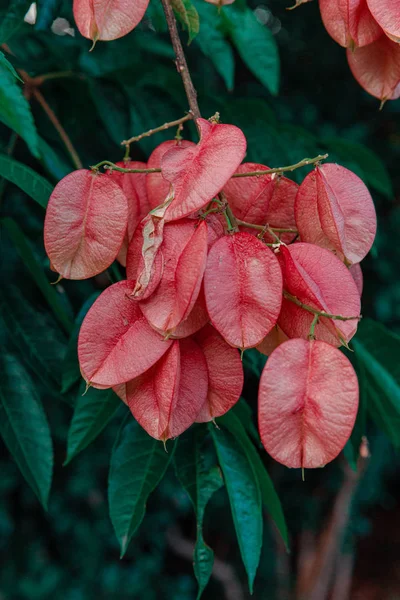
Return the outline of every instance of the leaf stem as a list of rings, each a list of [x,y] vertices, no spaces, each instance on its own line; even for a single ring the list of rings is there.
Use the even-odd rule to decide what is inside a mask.
[[[36,87],[32,86],[30,90],[32,94],[36,99],[46,113],[49,119],[57,131],[67,150],[76,169],[81,169],[83,165],[69,137],[64,129],[61,124],[56,115],[47,102],[42,94]],[[30,83],[29,81],[26,83]]]
[[[307,311],[313,314],[317,317],[324,317],[329,319],[342,321],[355,320],[359,320],[362,318],[361,315],[355,316],[350,316],[348,317],[340,315],[336,315],[319,310],[312,307],[303,303],[296,297],[284,290],[282,295],[288,300]],[[315,322],[314,327],[315,328]]]
[[[92,171],[96,171],[103,167],[106,169],[113,170],[124,173],[160,173],[162,168],[131,169],[119,167],[113,162],[106,160],[104,160],[99,163],[90,167]]]
[[[267,226],[250,223],[236,219],[238,224],[238,225],[263,231],[264,231],[266,227]],[[291,233],[296,234],[298,233],[297,229],[289,228],[284,228],[272,227],[268,225],[268,229],[274,232],[279,233]]]
[[[285,172],[290,172],[302,167],[315,164],[329,157],[328,153],[323,155],[319,155],[313,158],[305,158],[295,164],[286,166],[269,169],[250,172],[240,173],[236,173],[231,177],[236,178],[256,176],[258,177],[260,176],[272,174],[279,174]]]
[[[85,79],[84,75],[79,73],[75,73],[72,71],[62,71],[58,72],[52,72],[41,75],[31,78],[30,85],[39,87],[41,85],[46,81],[58,79],[63,78],[70,78],[77,77],[75,78]]]
[[[191,111],[183,117],[179,119],[169,122],[167,122],[160,126],[149,130],[138,135],[122,141],[120,145],[128,146],[132,143],[139,141],[145,137],[148,137],[154,134],[165,130],[173,127],[182,125],[183,123],[193,119],[193,115]]]

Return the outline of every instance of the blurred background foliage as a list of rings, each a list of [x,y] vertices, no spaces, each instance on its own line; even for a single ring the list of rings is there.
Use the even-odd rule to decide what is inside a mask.
[[[363,91],[351,76],[343,49],[334,44],[322,26],[316,0],[288,13],[285,0],[240,0],[221,11],[201,0],[194,0],[201,21],[198,36],[196,21],[188,21],[181,2],[173,4],[185,23],[181,39],[195,38],[185,49],[204,117],[220,112],[221,120],[241,126],[248,140],[248,160],[279,167],[322,152],[358,173],[371,188],[378,214],[378,234],[371,253],[364,262],[363,316],[381,321],[385,328],[365,320],[355,340],[352,358],[360,378],[362,401],[355,432],[346,452],[326,468],[306,473],[306,479],[262,456],[282,501],[293,551],[287,555],[274,527],[266,517],[262,553],[253,598],[284,600],[294,588],[309,599],[309,580],[334,579],[333,600],[400,598],[400,511],[399,507],[400,383],[399,351],[400,315],[399,249],[396,242],[400,220],[400,151],[399,102],[388,102],[380,112],[378,102]],[[77,325],[98,293],[108,285],[113,272],[82,282],[65,281],[53,288],[47,284],[54,279],[42,244],[44,209],[52,185],[75,167],[37,94],[26,83],[24,89],[1,58],[0,63],[0,165],[1,240],[0,337],[2,357],[0,379],[0,431],[6,443],[2,446],[0,488],[0,598],[25,600],[158,599],[180,600],[196,598],[197,588],[191,567],[196,525],[190,500],[171,468],[148,501],[146,516],[122,561],[108,514],[107,481],[112,448],[126,410],[111,398],[102,421],[108,425],[92,444],[98,430],[69,442],[67,467],[67,441],[74,405],[96,403],[96,397],[82,399],[75,350]],[[54,73],[39,86],[40,94],[64,128],[85,167],[103,160],[122,160],[121,140],[183,115],[187,105],[158,0],[152,0],[143,22],[124,39],[100,44],[89,54],[90,43],[74,28],[71,0],[38,0],[36,23],[22,22],[31,2],[0,0],[0,43],[13,68],[32,77]],[[240,600],[249,596],[225,488],[213,495],[205,515],[204,536],[216,554],[215,568],[204,597]],[[246,380],[243,396],[254,411],[262,357],[251,351],[245,353]],[[168,131],[142,140],[131,149],[133,159],[145,160],[155,146],[172,135]],[[360,438],[367,433],[371,456],[362,469],[354,470]],[[340,535],[327,566],[314,559],[328,556],[320,534],[331,538]],[[29,414],[23,454],[11,424],[21,422]],[[46,504],[54,467],[47,513],[42,509],[34,493]],[[195,136],[194,128],[185,125],[184,136]],[[39,449],[30,434],[40,431]],[[307,169],[292,174],[299,182]],[[26,167],[47,179],[36,179]],[[46,457],[32,465],[32,456]],[[314,600],[329,597],[323,590]],[[15,454],[19,470],[7,449]],[[317,575],[307,573],[311,563]]]

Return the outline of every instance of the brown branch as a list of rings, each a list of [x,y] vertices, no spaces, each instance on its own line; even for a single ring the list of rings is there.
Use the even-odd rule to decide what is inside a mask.
[[[341,554],[338,558],[336,568],[336,576],[333,585],[331,600],[349,600],[351,591],[354,562],[354,553],[346,552],[348,553]]]
[[[122,141],[121,144],[127,146],[135,142],[140,141],[143,137],[148,137],[156,133],[163,131],[172,127],[179,126],[185,122],[193,119],[193,114],[190,112],[183,117],[174,121],[168,122],[158,127],[149,130],[136,136],[132,137],[127,140]]]
[[[181,76],[191,112],[192,112],[194,119],[200,118],[201,116],[197,100],[197,94],[192,81],[178,32],[176,20],[171,6],[169,0],[161,0],[163,7],[173,47],[176,57],[176,63],[177,69]]]
[[[365,469],[369,455],[366,439],[361,444],[356,473],[346,464],[344,480],[336,498],[332,513],[327,526],[321,535],[316,550],[314,563],[308,578],[302,583],[302,588],[298,590],[298,600],[323,600],[327,599],[332,580],[336,561],[339,554],[350,516],[351,503],[359,481]]]
[[[36,99],[46,113],[48,117],[57,131],[67,150],[76,169],[81,169],[83,165],[69,137],[59,121],[56,115],[49,105],[40,91],[35,87],[31,87],[31,93]]]
[[[323,155],[319,155],[313,158],[305,158],[295,164],[282,167],[268,169],[249,172],[237,173],[232,175],[233,178],[254,177],[258,177],[266,175],[275,174],[280,174],[286,172],[291,172],[299,168],[310,165],[316,164],[325,159],[328,158],[328,153]]]

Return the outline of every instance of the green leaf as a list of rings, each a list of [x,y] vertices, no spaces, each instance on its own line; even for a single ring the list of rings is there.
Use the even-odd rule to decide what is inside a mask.
[[[0,176],[6,179],[17,186],[45,209],[47,205],[50,196],[53,190],[53,186],[44,178],[38,174],[31,168],[5,155],[0,155]]]
[[[57,182],[70,173],[73,169],[68,162],[66,158],[65,162],[54,147],[50,147],[48,143],[43,138],[39,137],[39,148],[41,157],[41,161],[45,170],[50,177]]]
[[[347,141],[341,138],[324,138],[322,141],[328,151],[337,154],[344,166],[352,169],[354,164],[358,166],[361,171],[360,175],[363,180],[389,199],[393,199],[393,188],[389,173],[385,164],[377,154],[365,146],[357,143]]]
[[[215,6],[207,3],[203,0],[201,0],[195,4],[201,20],[201,26],[196,41],[204,55],[208,57],[212,62],[216,70],[224,81],[226,86],[229,91],[233,90],[234,84],[234,69],[235,67],[234,54],[231,46],[218,26],[220,19]]]
[[[117,82],[109,81],[104,79],[98,80],[91,79],[89,83],[89,88],[94,104],[106,130],[113,141],[119,147],[122,157],[122,152],[120,144],[122,140],[129,138],[131,134],[130,125],[129,102],[128,96],[121,85]],[[110,120],[110,114],[114,116]]]
[[[33,119],[30,107],[28,102],[24,96],[22,89],[11,72],[3,66],[0,70],[0,121],[13,130],[24,139],[33,155],[37,158],[40,158],[39,143],[39,139]]]
[[[178,479],[189,495],[195,511],[197,520],[197,535],[194,553],[194,570],[198,585],[198,594],[197,599],[199,600],[211,576],[214,559],[214,554],[211,548],[205,544],[202,531],[205,509],[212,496],[223,484],[221,472],[215,461],[214,456],[207,453],[205,445],[205,428],[193,427],[179,438],[174,458],[175,470]]]
[[[242,398],[237,402],[232,409],[233,412],[256,443],[257,445],[261,446],[261,441],[257,430],[254,424],[253,417],[253,412],[248,403]]]
[[[20,290],[16,285],[8,283],[0,298],[0,316],[3,328],[8,331],[10,340],[17,350],[22,361],[35,372],[36,376],[41,380],[54,395],[59,393],[59,384],[61,376],[61,365],[65,354],[66,340],[57,323],[49,312],[40,311],[30,303],[29,299]]]
[[[222,417],[218,419],[218,424],[222,424],[234,437],[237,443],[241,446],[256,474],[260,486],[262,499],[264,506],[276,525],[284,541],[286,548],[288,548],[289,544],[287,526],[279,497],[276,492],[272,481],[269,476],[261,459],[242,424],[240,418],[232,411],[230,411]]]
[[[4,43],[12,37],[24,22],[24,18],[31,4],[31,0],[10,0],[7,10],[0,10],[0,44]]]
[[[2,348],[0,355],[0,432],[7,447],[17,463],[23,475],[46,510],[51,485],[53,464],[53,453],[50,432],[46,417],[34,384],[29,374],[17,359]]]
[[[111,390],[101,390],[90,387],[85,394],[86,385],[83,381],[79,391],[79,393],[68,435],[67,448],[67,457],[63,465],[68,464],[78,453],[89,445],[101,432],[105,427],[121,405],[121,401],[117,395]]]
[[[50,285],[44,273],[41,265],[34,255],[33,250],[23,232],[14,220],[10,218],[4,218],[0,222],[6,229],[9,236],[13,242],[15,247],[26,267],[29,271],[33,279],[45,298],[48,304],[56,317],[67,333],[71,332],[73,324],[69,316],[59,298],[58,293],[54,287]]]
[[[61,392],[64,393],[68,392],[75,384],[81,380],[81,375],[78,358],[77,349],[79,333],[82,322],[88,311],[94,302],[99,297],[100,292],[95,292],[84,303],[77,316],[68,342],[66,354],[62,365]]]
[[[16,71],[11,63],[10,63],[2,52],[0,52],[0,73],[3,68],[8,69],[11,74],[17,79],[23,83],[23,81]]]
[[[188,31],[189,43],[195,38],[199,31],[200,24],[199,23],[199,17],[198,13],[196,9],[190,0],[171,0],[171,4],[176,16],[182,24]]]
[[[223,9],[223,15],[227,22],[227,26],[228,32],[240,56],[249,69],[270,92],[270,93],[277,96],[279,87],[279,76],[280,64],[277,46],[273,35],[269,29],[258,21],[253,11],[247,8],[243,11],[237,10],[234,6]]]
[[[161,442],[149,436],[129,414],[120,430],[112,452],[109,475],[108,494],[110,515],[113,526],[121,547],[121,557],[125,554],[130,541],[143,519],[148,497],[162,479],[173,456],[175,446],[175,442],[168,446],[168,453]]]
[[[250,593],[252,593],[254,580],[259,562],[261,552],[263,523],[260,485],[254,468],[243,448],[230,433],[222,429],[217,430],[212,423],[209,427],[213,438],[219,461],[222,470],[231,508],[236,533],[242,558],[248,577]]]
[[[396,446],[400,448],[400,363],[398,358],[400,353],[400,337],[380,324],[370,319],[363,319],[359,325],[357,335],[353,341],[353,345],[356,355],[365,371],[366,377],[366,385],[368,397],[368,411],[376,422],[381,427]]]

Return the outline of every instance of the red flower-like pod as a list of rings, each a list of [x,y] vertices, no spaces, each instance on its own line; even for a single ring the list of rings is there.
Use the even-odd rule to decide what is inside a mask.
[[[223,188],[228,201],[236,217],[241,220],[249,223],[261,225],[267,224],[273,227],[296,229],[294,214],[294,203],[298,187],[296,183],[284,177],[277,177],[275,173],[260,176],[231,178]],[[235,172],[240,173],[268,170],[267,166],[255,163],[243,163]],[[285,233],[280,238],[287,243],[293,240],[294,235]],[[267,241],[273,241],[268,233],[263,237]]]
[[[259,391],[259,429],[262,442],[268,453],[277,461],[291,468],[315,468],[324,466],[335,458],[344,447],[352,431],[357,413],[359,392],[356,373],[348,359],[337,349],[324,342],[293,339],[282,344],[271,354],[261,376]]]
[[[167,223],[164,229],[164,237],[161,249],[164,261],[164,269],[160,283],[151,296],[141,302],[141,310],[153,327],[166,333],[174,332],[175,328],[188,317],[195,304],[199,294],[207,259],[207,225],[205,221],[199,223],[193,220],[186,219],[178,222]]]
[[[268,356],[280,345],[289,339],[288,337],[281,329],[277,324],[273,328],[262,341],[261,343],[256,346],[257,350],[264,355]]]
[[[356,284],[358,290],[361,298],[363,287],[363,275],[361,267],[359,263],[352,265],[349,269],[350,272]]]
[[[208,371],[208,391],[207,398],[201,410],[196,419],[197,422],[206,422],[223,415],[234,406],[239,399],[243,386],[243,366],[238,351],[230,346],[211,325],[207,325],[193,337],[202,350],[206,359]]]
[[[144,218],[139,225],[128,249],[127,260],[127,278],[136,281],[135,287],[132,293],[132,297],[138,300],[143,300],[149,297],[154,291],[158,285],[163,274],[164,264],[163,254],[160,248],[163,241],[166,206],[153,211]]]
[[[276,323],[279,315],[282,296],[282,275],[278,260],[268,247],[250,233],[242,232],[222,237],[214,244],[209,253],[204,279],[206,302],[211,321],[214,326],[230,345],[243,349],[253,347],[260,343]]]
[[[337,346],[349,341],[356,332],[358,323],[357,318],[360,314],[360,297],[357,287],[349,270],[332,252],[311,244],[303,243],[298,243],[285,247],[281,247],[280,258],[284,279],[284,290],[308,307],[337,316],[356,318],[344,321],[321,317],[315,328],[315,338]],[[307,339],[314,314],[299,306],[294,302],[284,297],[278,323],[285,334],[291,338],[302,338]]]
[[[145,182],[146,174],[134,173],[124,173],[113,170],[108,172],[113,181],[121,187],[128,201],[128,222],[124,240],[117,258],[122,265],[126,267],[126,258],[129,244],[138,225],[142,218],[149,212],[149,208],[146,191]],[[116,162],[116,166],[124,168],[141,169],[146,168],[146,164],[138,161]]]
[[[165,354],[171,344],[151,328],[141,311],[137,302],[129,299],[134,283],[127,281],[121,281],[111,286],[104,291],[89,310],[81,326],[78,342],[78,354],[81,371],[84,378],[94,387],[111,387],[128,381],[138,376],[147,370]]]
[[[196,120],[200,130],[200,142],[193,147],[182,148],[180,145],[170,149],[161,157],[162,176],[173,185],[174,198],[166,212],[166,221],[173,221],[189,215],[204,207],[224,186],[242,161],[246,151],[246,140],[243,133],[237,126],[213,123],[201,118]]]
[[[190,426],[194,421],[206,399],[208,386],[208,376],[206,360],[199,346],[191,339],[175,340],[168,351],[154,366],[141,376],[128,383],[126,387],[127,403],[133,415],[143,428],[153,437],[164,441],[172,437],[178,436]]]
[[[109,176],[82,169],[73,172],[62,179],[53,190],[48,204],[44,227],[44,244],[53,268],[65,279],[85,279],[98,274],[108,268],[117,256],[123,243],[128,221],[128,202],[121,188]]]
[[[148,173],[146,177],[146,186],[148,199],[151,209],[154,209],[164,202],[168,196],[171,188],[171,183],[165,179],[161,173]],[[162,158],[167,151],[177,147],[183,149],[196,146],[194,142],[187,140],[175,141],[177,140],[168,140],[157,146],[153,151],[148,160],[147,168],[160,168]]]
[[[161,245],[163,237],[163,222],[162,224],[159,239],[154,241],[157,242],[152,246],[153,241],[150,237],[150,243],[146,244],[144,228],[149,226],[151,215],[141,221],[138,226],[129,245],[127,254],[126,267],[127,279],[136,283],[138,277],[142,276],[142,286],[139,298],[147,298],[152,294],[159,284],[163,273],[164,265],[163,254],[159,247]]]
[[[295,203],[295,216],[298,230],[302,241],[311,243],[335,250],[341,258],[345,258],[350,263],[358,263],[363,259],[370,249],[374,240],[376,232],[376,215],[374,205],[370,193],[361,179],[351,171],[337,164],[329,163],[318,167],[305,178],[298,191]]]
[[[98,40],[108,41],[117,39],[127,34],[135,28],[142,19],[149,3],[149,0],[136,0],[133,2],[129,0],[74,0],[73,5],[73,11],[75,22],[81,34],[94,42]]]
[[[378,40],[371,44],[362,48],[358,48],[353,51],[347,49],[347,57],[349,65],[353,75],[358,82],[368,93],[384,102],[388,100],[395,100],[400,97],[400,45],[389,39],[386,35],[382,35]]]
[[[325,27],[332,38],[343,47],[351,48],[365,46],[373,42],[381,36],[382,30],[371,13],[367,4],[367,0],[319,0],[319,4],[322,18]]]
[[[367,0],[368,6],[373,16],[385,32],[387,36],[396,42],[400,42],[400,0]]]
[[[201,285],[199,295],[191,311],[187,317],[176,327],[171,335],[171,339],[179,339],[189,337],[204,327],[209,321],[209,317],[206,305],[203,285]],[[164,335],[166,333],[160,332]]]

